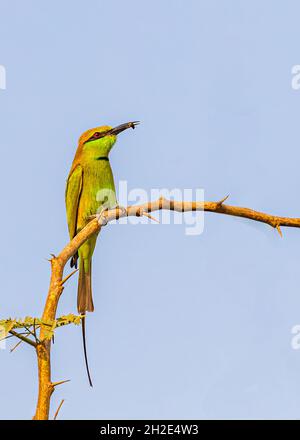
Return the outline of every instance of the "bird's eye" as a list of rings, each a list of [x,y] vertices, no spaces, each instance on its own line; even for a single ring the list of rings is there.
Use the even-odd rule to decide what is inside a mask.
[[[97,139],[101,137],[101,133],[100,132],[96,132],[89,138],[89,142],[90,141]]]
[[[105,136],[105,132],[96,132],[85,142],[88,142],[101,138]]]

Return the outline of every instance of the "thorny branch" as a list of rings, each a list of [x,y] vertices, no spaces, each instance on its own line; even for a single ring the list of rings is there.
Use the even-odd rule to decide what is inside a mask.
[[[276,229],[282,236],[281,227],[300,227],[300,218],[293,218],[276,216],[257,211],[247,208],[228,205],[224,204],[228,196],[217,202],[184,202],[172,201],[161,198],[155,201],[135,206],[130,206],[126,208],[117,208],[102,212],[101,216],[94,216],[84,229],[79,232],[70,243],[67,244],[58,256],[52,255],[51,262],[51,276],[47,299],[41,321],[39,337],[36,343],[32,342],[36,349],[38,362],[39,384],[38,399],[36,411],[34,418],[40,420],[49,418],[49,412],[51,396],[54,390],[55,386],[66,381],[51,382],[51,367],[50,363],[51,343],[51,336],[49,339],[49,331],[43,322],[54,322],[58,303],[63,290],[63,285],[75,272],[72,273],[63,279],[63,273],[65,265],[83,243],[104,226],[111,221],[122,217],[137,216],[144,216],[153,219],[149,213],[161,210],[168,210],[180,212],[197,211],[203,211],[239,217],[249,219],[267,224]]]

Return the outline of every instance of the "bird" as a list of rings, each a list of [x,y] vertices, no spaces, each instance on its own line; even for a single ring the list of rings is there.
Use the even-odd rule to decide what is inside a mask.
[[[109,154],[120,133],[130,128],[134,129],[140,121],[132,121],[113,127],[106,125],[93,128],[86,131],[80,136],[77,148],[67,180],[65,195],[66,212],[69,235],[71,240],[86,226],[93,216],[100,215],[107,209],[113,209],[118,206],[113,175],[109,160]],[[78,313],[82,315],[82,332],[85,363],[90,386],[93,386],[89,369],[87,357],[85,330],[85,320],[86,312],[94,312],[91,277],[92,258],[99,232],[95,234],[82,244],[76,253],[72,256],[70,265],[77,270],[79,258],[79,271],[77,297],[77,305]]]

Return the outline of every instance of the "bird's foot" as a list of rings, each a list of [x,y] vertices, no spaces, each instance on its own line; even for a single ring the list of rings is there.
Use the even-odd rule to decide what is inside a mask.
[[[98,213],[97,213],[96,217],[98,221],[98,223],[102,226],[106,226],[108,222],[107,219],[105,215],[103,215],[105,211],[107,211],[111,209],[119,209],[117,210],[121,211],[121,215],[117,215],[116,218],[117,219],[118,219],[127,215],[127,209],[124,207],[117,204],[112,208],[113,207],[102,206]]]
[[[108,211],[108,208],[106,207],[101,207],[100,211],[96,214],[97,222],[98,220],[99,225],[104,226],[106,226],[108,222],[106,218],[107,217],[103,215],[105,211]]]

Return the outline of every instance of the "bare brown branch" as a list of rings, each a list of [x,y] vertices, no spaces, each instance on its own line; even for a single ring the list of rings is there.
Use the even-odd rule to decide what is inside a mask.
[[[9,333],[14,336],[21,340],[21,341],[25,342],[30,345],[34,347],[36,347],[36,343],[27,337],[13,330],[10,330]]]
[[[151,212],[162,210],[168,210],[180,212],[197,211],[203,211],[239,217],[249,219],[267,224],[276,229],[281,235],[281,227],[300,227],[300,218],[293,218],[276,216],[257,211],[247,208],[228,205],[224,204],[228,196],[217,202],[180,202],[167,200],[162,197],[158,200],[140,205],[130,206],[125,209],[117,208],[112,210],[104,211],[99,218],[93,218],[82,231],[79,232],[70,243],[68,243],[58,256],[52,255],[51,264],[51,276],[48,294],[42,318],[44,322],[52,322],[55,318],[58,303],[63,290],[63,284],[74,272],[68,276],[63,281],[63,274],[64,268],[67,262],[75,253],[82,244],[102,227],[113,220],[124,217],[144,215]],[[49,415],[50,401],[54,387],[51,381],[51,368],[50,361],[51,341],[47,336],[47,330],[45,326],[41,324],[39,339],[39,343],[35,344],[31,341],[36,347],[38,362],[39,384],[39,391],[36,412],[34,418],[39,420],[48,419]]]

